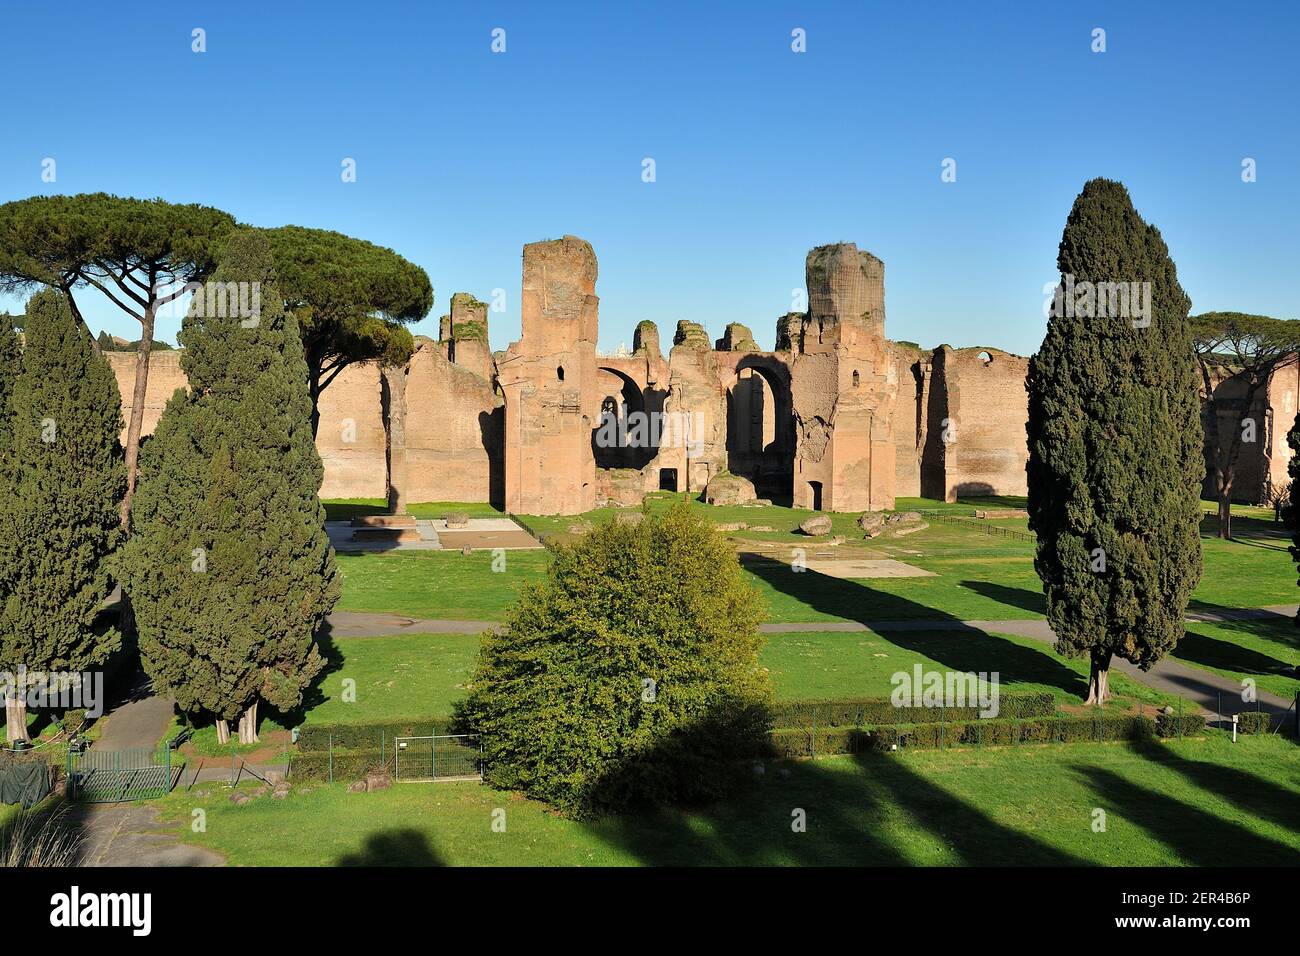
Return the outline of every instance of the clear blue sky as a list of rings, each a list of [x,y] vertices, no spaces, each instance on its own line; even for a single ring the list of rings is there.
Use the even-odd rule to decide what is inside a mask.
[[[432,335],[453,291],[507,290],[507,311],[489,316],[495,349],[518,337],[521,244],[572,232],[592,242],[600,260],[601,346],[629,342],[637,320],[654,319],[666,342],[681,317],[702,322],[715,338],[729,321],[745,322],[768,348],[814,244],[853,240],[886,261],[887,334],[927,345],[991,345],[1028,355],[1042,340],[1042,285],[1055,279],[1056,248],[1069,206],[1086,178],[1102,175],[1126,182],[1141,213],[1163,230],[1196,311],[1224,308],[1300,318],[1300,199],[1295,64],[1300,18],[1294,3],[951,3],[736,4],[260,3],[53,5],[4,0],[0,8],[0,82],[11,104],[0,137],[0,202],[35,194],[97,191],[215,205],[255,225],[297,224],[335,229],[393,248],[428,270],[436,291],[436,308],[417,330]],[[135,324],[91,291],[82,295],[92,326],[135,338]],[[506,29],[506,53],[491,53],[491,30]],[[1244,157],[1257,160],[1258,182],[1240,180]],[[357,161],[357,183],[339,179],[344,157]],[[957,160],[957,182],[940,182],[940,163]],[[807,53],[790,50],[794,28],[806,29]],[[190,51],[195,27],[207,32],[207,53]],[[1106,53],[1090,52],[1095,27],[1106,29]],[[57,182],[40,181],[45,157],[57,161]],[[644,157],[656,160],[657,182],[640,180]],[[159,331],[174,341],[174,320]]]

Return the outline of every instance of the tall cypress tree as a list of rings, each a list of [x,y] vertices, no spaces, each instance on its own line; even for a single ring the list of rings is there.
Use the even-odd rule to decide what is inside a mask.
[[[174,394],[141,457],[141,483],[133,509],[133,536],[125,550],[125,582],[136,606],[142,658],[156,685],[174,695],[184,710],[215,715],[221,740],[228,738],[227,721],[240,716],[240,742],[255,742],[258,702],[264,700],[281,711],[292,709],[323,666],[313,635],[341,593],[337,571],[324,529],[324,510],[317,496],[324,470],[313,441],[306,365],[295,321],[276,291],[267,239],[252,231],[240,231],[230,239],[212,283],[243,283],[243,301],[260,305],[257,314],[208,314],[198,295],[179,335],[190,391]]]
[[[65,295],[43,290],[29,301],[24,344],[19,361],[16,339],[7,319],[0,331],[0,396],[5,424],[0,426],[0,669],[13,673],[81,672],[101,664],[120,643],[120,636],[111,629],[95,630],[96,615],[109,589],[108,561],[120,536],[118,506],[126,487],[126,473],[119,436],[123,426],[117,382],[107,362],[95,353],[88,333],[76,322]],[[26,740],[26,701],[18,686],[6,701],[7,740]]]
[[[1108,670],[1114,654],[1147,669],[1173,648],[1184,632],[1184,610],[1201,573],[1199,494],[1205,468],[1195,364],[1187,318],[1190,305],[1160,232],[1139,217],[1123,184],[1096,178],[1086,184],[1070,212],[1059,247],[1058,265],[1063,277],[1042,347],[1030,362],[1027,380],[1029,461],[1027,467],[1030,526],[1038,536],[1035,567],[1042,580],[1059,652],[1071,656],[1090,655],[1089,703],[1102,703],[1108,695]],[[1147,310],[1132,295],[1126,311],[1105,293],[1109,283],[1148,284]]]

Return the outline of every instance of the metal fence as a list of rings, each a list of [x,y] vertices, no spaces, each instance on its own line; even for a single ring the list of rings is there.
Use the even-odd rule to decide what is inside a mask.
[[[394,737],[394,779],[399,782],[429,781],[451,779],[481,779],[482,763],[482,746],[475,735],[437,735],[439,736]]]
[[[154,748],[130,748],[121,750],[69,749],[67,767],[68,795],[70,799],[86,802],[119,802],[159,797],[169,792],[173,784],[172,749],[166,746],[160,755]]]
[[[990,535],[999,536],[1019,541],[1036,542],[1036,535],[1030,532],[988,523],[988,519],[978,519],[971,517],[932,511],[920,511],[926,518],[975,530]]]

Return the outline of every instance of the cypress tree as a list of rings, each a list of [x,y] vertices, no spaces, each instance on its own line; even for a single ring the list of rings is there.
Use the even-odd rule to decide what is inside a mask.
[[[1114,654],[1147,669],[1171,650],[1184,632],[1184,610],[1201,573],[1200,490],[1205,468],[1195,361],[1187,318],[1190,305],[1160,232],[1139,217],[1123,184],[1096,178],[1086,184],[1070,212],[1059,247],[1058,265],[1063,277],[1042,347],[1030,362],[1027,380],[1029,461],[1027,467],[1030,525],[1037,535],[1035,567],[1042,580],[1058,650],[1068,656],[1090,655],[1088,702],[1101,704],[1108,695],[1108,670]],[[1126,311],[1105,296],[1103,283],[1150,283],[1144,310],[1138,285]]]
[[[1291,532],[1293,544],[1289,549],[1293,561],[1300,563],[1300,413],[1298,413],[1287,436],[1288,445],[1292,451],[1292,456],[1288,464],[1288,474],[1291,480],[1285,509],[1283,514],[1285,523]],[[1295,619],[1296,626],[1300,626],[1300,611]]]
[[[119,436],[123,426],[117,382],[107,362],[95,353],[89,334],[76,322],[65,296],[44,290],[29,301],[21,358],[8,319],[0,330],[0,394],[5,422],[0,428],[0,669],[12,673],[83,672],[102,663],[121,642],[115,629],[96,630],[96,615],[109,590],[109,559],[119,538],[118,507],[127,483]],[[13,686],[6,702],[7,740],[26,740],[26,700],[21,686]]]
[[[283,711],[295,708],[324,663],[314,643],[314,633],[339,597],[340,587],[333,554],[324,531],[324,510],[317,496],[324,470],[313,441],[306,365],[295,320],[276,291],[267,241],[252,230],[231,237],[212,282],[243,284],[241,298],[255,313],[206,315],[204,298],[197,294],[181,330],[182,362],[191,390],[174,394],[141,457],[141,481],[133,509],[133,535],[125,550],[125,577],[136,611],[142,658],[156,686],[172,694],[184,710],[214,715],[221,741],[228,739],[227,721],[240,717],[240,742],[255,743],[259,700]]]

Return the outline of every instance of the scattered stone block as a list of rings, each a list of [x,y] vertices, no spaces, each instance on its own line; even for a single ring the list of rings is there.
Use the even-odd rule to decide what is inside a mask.
[[[711,478],[706,487],[704,496],[706,503],[717,506],[733,506],[754,502],[757,496],[752,482],[741,476],[723,472]]]
[[[469,517],[467,513],[463,512],[450,512],[445,515],[446,524],[449,529],[463,529],[468,527]]]
[[[883,513],[879,512],[866,512],[857,519],[857,523],[858,527],[865,531],[870,532],[882,528],[886,521],[887,516]]]
[[[832,528],[832,520],[829,515],[819,514],[804,520],[799,526],[799,530],[806,535],[813,536],[820,536],[829,534]]]

